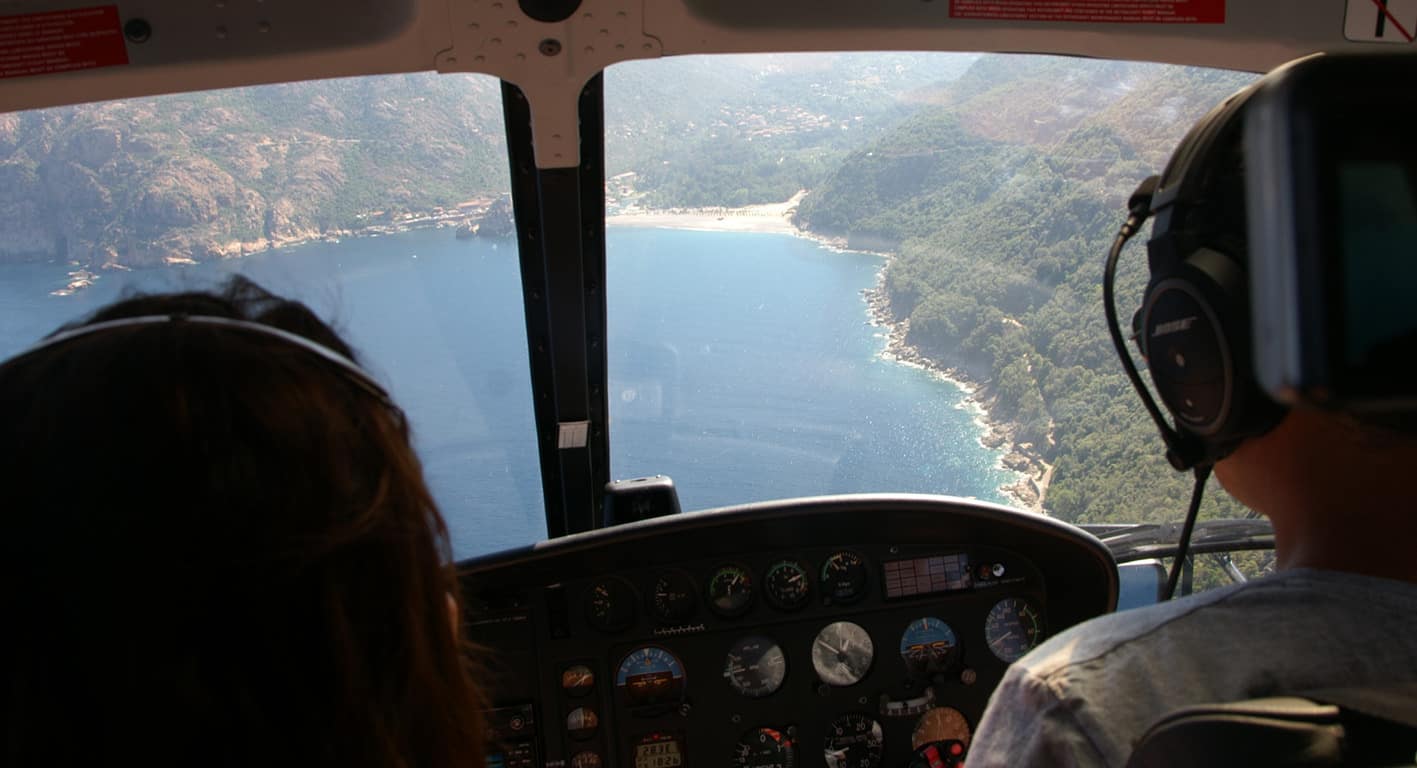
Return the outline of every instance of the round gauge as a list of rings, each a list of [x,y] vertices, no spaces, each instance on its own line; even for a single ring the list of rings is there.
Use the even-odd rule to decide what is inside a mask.
[[[684,764],[685,756],[682,737],[674,733],[651,733],[639,739],[635,744],[633,756],[633,768],[678,768]]]
[[[771,639],[760,636],[748,636],[736,641],[726,656],[723,675],[737,693],[750,698],[761,698],[772,694],[780,688],[786,676],[786,659],[780,647]]]
[[[793,611],[805,606],[811,596],[811,581],[808,569],[800,560],[786,559],[775,563],[768,568],[765,579],[765,592],[770,603],[780,610]]]
[[[746,733],[736,746],[732,764],[740,768],[795,768],[796,762],[795,744],[790,735],[774,729],[763,727]]]
[[[966,751],[966,745],[957,739],[938,742],[931,742],[918,747],[911,759],[907,764],[907,768],[947,768],[964,765],[964,759]]]
[[[854,602],[864,596],[868,574],[863,557],[851,551],[840,551],[830,556],[824,563],[820,572],[821,589],[826,602],[842,604]]]
[[[880,761],[883,742],[882,728],[878,722],[865,715],[852,713],[837,718],[828,726],[824,749],[825,759],[828,768],[874,768]]]
[[[909,623],[900,640],[900,653],[912,675],[927,675],[945,671],[955,662],[959,653],[959,645],[955,634],[950,626],[938,618],[923,617]]]
[[[633,623],[635,615],[634,594],[630,586],[620,578],[608,577],[594,582],[587,593],[586,604],[587,619],[592,626],[604,632],[615,632],[625,629]]]
[[[919,718],[912,733],[912,748],[918,750],[929,744],[956,741],[960,742],[962,746],[967,747],[970,740],[970,729],[964,715],[952,707],[937,707],[928,710]]]
[[[562,670],[561,687],[566,694],[573,697],[583,696],[591,691],[595,684],[595,674],[588,665],[578,664]]]
[[[566,729],[573,738],[583,740],[593,736],[598,727],[598,716],[594,710],[588,707],[578,707],[570,712],[566,719]]]
[[[813,643],[812,654],[813,667],[822,681],[834,686],[843,687],[853,685],[865,677],[873,661],[874,649],[872,641],[866,630],[855,623],[843,621],[829,624],[818,633]]]
[[[650,610],[657,619],[667,622],[676,622],[685,620],[692,616],[696,607],[693,583],[687,575],[676,571],[668,571],[658,575],[654,584],[649,603]]]
[[[684,687],[684,669],[678,658],[665,649],[655,646],[643,646],[630,652],[620,664],[616,677],[616,687],[624,691],[632,706],[659,704],[677,701],[682,698]]]
[[[990,649],[1000,660],[1011,663],[1019,659],[1039,644],[1044,634],[1041,614],[1028,600],[1021,598],[1007,598],[997,602],[986,618],[985,629],[986,640]]]
[[[599,753],[587,750],[576,753],[570,760],[570,768],[601,768],[602,764],[602,759]]]
[[[741,615],[751,606],[753,595],[753,581],[751,573],[741,565],[729,564],[720,567],[711,576],[708,586],[708,599],[710,607],[721,616],[730,617]]]

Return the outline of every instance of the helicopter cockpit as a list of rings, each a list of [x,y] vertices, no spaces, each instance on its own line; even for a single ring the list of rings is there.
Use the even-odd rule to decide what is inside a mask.
[[[1196,526],[1181,523],[1188,486],[1171,468],[1113,355],[1099,302],[1101,265],[1137,182],[1157,172],[1192,124],[1258,74],[1310,53],[1407,52],[1417,31],[1417,4],[1392,0],[1125,0],[902,0],[883,3],[601,0],[233,0],[88,3],[16,0],[0,10],[0,212],[0,359],[121,289],[189,284],[237,272],[301,291],[344,320],[398,399],[428,403],[411,411],[425,467],[449,516],[467,603],[466,633],[485,654],[492,768],[675,768],[726,763],[745,768],[963,765],[973,730],[1008,667],[1053,634],[1094,617],[1261,574],[1273,567],[1271,527],[1213,489]],[[1118,290],[1139,298],[1148,280],[1140,257],[1119,271]]]

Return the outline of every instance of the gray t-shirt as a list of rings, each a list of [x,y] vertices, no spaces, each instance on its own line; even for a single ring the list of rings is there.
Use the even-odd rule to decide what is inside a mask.
[[[1054,637],[1011,667],[991,698],[968,753],[968,768],[1041,766],[1124,766],[1135,744],[1151,724],[1170,711],[1187,705],[1248,699],[1314,689],[1417,681],[1417,584],[1337,572],[1295,569],[1257,580],[1150,607],[1100,617]]]

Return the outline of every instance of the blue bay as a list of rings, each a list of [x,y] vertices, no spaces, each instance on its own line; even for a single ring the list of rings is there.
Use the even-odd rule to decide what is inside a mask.
[[[831,250],[788,235],[615,228],[607,236],[612,477],[625,478],[664,473],[675,479],[685,510],[823,493],[882,491],[945,493],[1003,502],[997,487],[1015,477],[998,467],[999,453],[979,445],[981,430],[960,389],[923,371],[881,359],[882,330],[869,325],[861,291],[872,286],[883,262],[872,255]],[[237,270],[280,293],[302,299],[334,323],[409,413],[428,477],[453,531],[455,553],[461,558],[545,537],[516,249],[511,241],[458,241],[444,229],[279,249],[219,263],[103,273],[93,286],[68,297],[49,294],[66,283],[68,267],[59,263],[0,266],[0,358],[10,356],[51,330],[130,291],[202,288]]]

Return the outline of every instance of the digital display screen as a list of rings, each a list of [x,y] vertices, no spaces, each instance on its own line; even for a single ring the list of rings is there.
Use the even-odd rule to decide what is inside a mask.
[[[968,557],[964,552],[954,554],[890,561],[884,562],[884,579],[887,599],[901,598],[971,588],[972,582]]]
[[[641,741],[635,748],[634,759],[634,768],[678,768],[683,765],[683,754],[680,741],[677,737],[663,737],[653,736]]]

